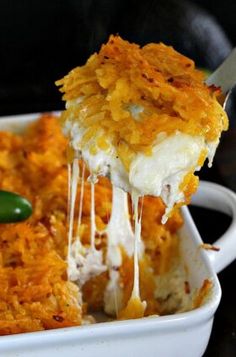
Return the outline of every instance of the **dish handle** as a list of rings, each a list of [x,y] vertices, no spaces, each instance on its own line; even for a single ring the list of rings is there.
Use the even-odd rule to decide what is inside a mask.
[[[220,248],[219,252],[209,251],[208,252],[211,263],[216,273],[218,273],[231,263],[236,257],[236,194],[232,191],[218,184],[214,183],[205,181],[201,181],[197,192],[192,198],[191,204],[193,205],[211,209],[224,213],[232,217],[232,221],[226,232],[213,244]]]

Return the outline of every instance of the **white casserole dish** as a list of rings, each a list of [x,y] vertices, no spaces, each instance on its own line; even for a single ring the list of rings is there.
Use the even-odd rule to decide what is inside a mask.
[[[145,318],[137,320],[110,322],[87,326],[68,328],[0,337],[0,356],[9,357],[33,357],[50,356],[63,357],[67,355],[71,357],[89,357],[93,356],[100,357],[141,357],[145,356],[178,357],[197,357],[202,356],[205,350],[210,336],[214,315],[221,298],[221,291],[218,279],[216,274],[236,258],[236,195],[224,187],[208,182],[201,182],[198,192],[193,198],[193,204],[204,207],[216,209],[232,216],[232,222],[226,233],[214,244],[220,248],[220,252],[206,251],[198,247],[202,241],[187,208],[182,209],[185,223],[179,233],[181,240],[181,251],[182,257],[188,269],[188,279],[192,288],[200,288],[205,278],[213,282],[213,290],[211,295],[204,305],[192,311],[168,316]],[[6,130],[20,133],[31,122],[37,118],[38,114],[23,115],[0,118],[0,131]]]

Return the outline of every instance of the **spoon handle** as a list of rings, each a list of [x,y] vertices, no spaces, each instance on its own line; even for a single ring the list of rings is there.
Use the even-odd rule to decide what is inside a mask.
[[[234,48],[230,54],[220,66],[210,75],[206,81],[207,86],[208,85],[213,85],[221,87],[222,93],[226,95],[233,87],[236,83],[236,48]]]

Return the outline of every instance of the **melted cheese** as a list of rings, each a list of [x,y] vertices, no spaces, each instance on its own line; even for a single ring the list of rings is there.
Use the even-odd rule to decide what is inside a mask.
[[[95,220],[95,196],[94,192],[95,188],[93,178],[90,183],[91,187],[91,209],[90,213],[91,217],[91,229],[90,248],[86,248],[82,246],[79,235],[81,222],[84,187],[84,166],[82,171],[80,195],[77,234],[73,243],[73,235],[74,215],[77,186],[79,179],[79,170],[78,159],[73,159],[72,169],[69,169],[68,175],[68,179],[70,186],[69,191],[70,195],[69,202],[70,207],[69,212],[69,227],[68,250],[68,276],[70,280],[75,281],[82,285],[93,276],[99,275],[108,268],[110,279],[104,294],[104,301],[105,311],[110,314],[117,315],[122,308],[123,300],[123,294],[120,285],[119,267],[122,265],[122,256],[121,249],[124,249],[126,253],[130,256],[134,255],[134,275],[133,290],[131,300],[136,302],[140,301],[144,310],[146,305],[141,302],[139,288],[139,267],[138,260],[143,251],[143,247],[140,236],[141,232],[141,217],[138,219],[138,196],[134,200],[135,232],[133,233],[129,217],[127,193],[113,185],[112,213],[110,220],[104,232],[108,235],[108,243],[106,261],[106,267],[103,263],[102,252],[97,250],[95,246],[95,235],[97,231]]]
[[[67,198],[68,196],[67,209],[67,223],[69,227],[70,215],[70,208],[71,192],[71,163],[68,163],[67,167],[68,171],[67,169],[68,175],[68,185],[67,190],[68,188],[68,194]]]
[[[141,240],[141,219],[142,213],[138,217],[138,211],[139,195],[133,191],[131,196],[133,208],[135,224],[135,228],[134,251],[134,276],[132,293],[127,305],[119,314],[119,319],[125,319],[138,318],[143,317],[146,307],[146,302],[141,300],[140,294],[139,273],[139,252],[138,248]]]
[[[122,257],[120,247],[121,245],[125,250],[130,257],[133,253],[134,235],[132,229],[129,218],[127,193],[113,185],[112,189],[113,193],[112,202],[112,208],[111,217],[109,222],[106,228],[106,232],[109,238],[108,240],[107,261],[108,266],[115,269],[121,265],[122,261]]]
[[[163,134],[157,138],[157,142],[153,149],[151,156],[146,156],[145,154],[139,153],[131,163],[129,175],[129,181],[132,187],[134,188],[143,195],[161,196],[166,205],[166,211],[161,223],[165,223],[170,212],[175,204],[184,201],[184,194],[179,188],[185,177],[189,172],[194,171],[198,169],[198,161],[202,151],[206,148],[204,138],[199,136],[193,137],[187,134],[176,132],[175,134],[167,137]]]
[[[83,199],[84,195],[84,184],[85,168],[85,164],[83,163],[82,169],[81,182],[80,193],[79,210],[78,218],[77,231],[77,240],[79,240],[79,236],[80,232],[79,232],[81,224],[82,218]]]
[[[138,268],[138,255],[141,255],[143,251],[143,247],[141,239],[136,239],[137,235],[133,233],[129,217],[127,193],[113,185],[112,210],[111,217],[106,229],[108,240],[106,263],[109,270],[109,281],[104,296],[104,304],[106,312],[112,315],[118,315],[118,312],[121,310],[123,301],[122,302],[123,294],[120,285],[119,267],[122,265],[122,254],[121,249],[123,248],[128,256],[135,255],[134,263],[137,268],[133,269],[137,272]],[[135,290],[139,295],[139,281],[138,272],[134,276],[134,282]]]
[[[77,187],[79,178],[79,171],[78,158],[73,159],[72,168],[72,173],[69,172],[69,181],[71,181],[70,185],[69,194],[70,192],[69,205],[69,222],[68,243],[68,251],[67,255],[68,269],[68,275],[70,278],[71,274],[71,268],[73,264],[72,249],[73,229],[74,217],[75,203],[77,191]]]
[[[91,246],[88,248],[83,247],[80,241],[79,232],[79,227],[77,230],[77,234],[76,238],[73,243],[73,236],[74,218],[75,204],[77,191],[77,187],[79,180],[79,167],[78,158],[74,158],[72,166],[71,179],[70,190],[69,188],[70,196],[69,203],[70,207],[69,212],[69,223],[68,246],[68,252],[67,256],[68,268],[67,267],[68,278],[73,281],[78,281],[79,284],[82,285],[88,280],[92,277],[100,274],[106,270],[106,267],[103,263],[103,259],[102,252],[97,250],[95,246],[95,235],[96,231],[95,216],[94,191],[94,185],[92,182],[91,184]],[[80,225],[81,222],[82,210],[83,190],[82,188],[80,198],[80,203],[78,221]],[[83,188],[83,179],[81,185]]]
[[[94,182],[91,181],[90,183],[91,187],[91,201],[90,218],[90,225],[91,229],[90,238],[91,249],[95,251],[96,250],[95,243],[96,224],[95,221],[95,194],[94,190],[95,190],[94,186]]]
[[[138,203],[139,199],[138,195],[133,194],[132,197],[135,223],[134,234],[130,225],[127,198],[127,194],[122,190],[113,185],[113,190],[112,211],[111,218],[107,227],[106,231],[108,238],[107,263],[109,270],[109,275],[110,279],[105,292],[104,299],[105,312],[113,315],[115,314],[120,318],[135,318],[143,316],[146,306],[146,302],[141,302],[139,280],[139,256],[143,253],[143,248],[141,238],[141,213],[139,218],[138,215]],[[122,310],[123,297],[122,290],[120,286],[119,273],[118,269],[122,263],[121,247],[125,249],[126,253],[130,256],[133,255],[134,261],[134,268],[133,287],[131,296],[127,306]]]
[[[141,214],[139,218],[138,215],[138,207],[139,197],[138,195],[133,193],[131,197],[132,197],[132,201],[134,214],[135,225],[135,229],[134,250],[134,280],[132,293],[131,297],[134,298],[140,298],[139,279],[139,272],[138,251],[138,247],[139,243],[141,240]]]
[[[159,134],[153,147],[151,157],[141,153],[137,153],[130,165],[129,173],[126,171],[119,158],[113,145],[107,140],[108,146],[106,150],[97,149],[91,154],[91,148],[96,142],[96,137],[91,139],[86,145],[82,145],[82,138],[86,131],[76,123],[67,122],[65,129],[71,138],[72,145],[81,155],[91,172],[91,178],[101,175],[110,177],[113,187],[113,197],[111,218],[104,232],[107,234],[108,243],[106,260],[104,265],[101,251],[97,251],[95,247],[95,237],[96,231],[94,197],[94,183],[91,181],[91,248],[85,249],[77,239],[73,247],[73,255],[75,259],[71,261],[70,276],[71,280],[78,280],[81,285],[92,276],[98,275],[107,269],[109,273],[109,279],[104,296],[105,311],[110,314],[115,314],[122,318],[133,318],[136,310],[136,317],[143,316],[146,304],[140,300],[139,275],[139,255],[142,250],[141,239],[141,217],[138,219],[138,197],[146,195],[161,196],[167,207],[161,222],[165,223],[169,213],[175,204],[184,200],[184,194],[179,188],[185,177],[188,173],[199,169],[198,164],[200,156],[203,150],[207,151],[210,165],[218,142],[206,143],[203,137],[197,136],[193,137],[187,134],[176,131],[173,135],[168,136],[164,133]],[[121,247],[125,250],[128,255],[134,255],[134,279],[131,297],[126,308],[122,309],[122,299],[123,295],[120,286],[119,268],[122,263]],[[123,190],[133,193],[132,197],[135,221],[135,232],[132,231],[128,216],[127,195]],[[141,108],[135,108],[137,119]],[[96,136],[102,136],[103,132],[98,132]],[[73,185],[73,172],[72,174],[72,187]]]
[[[157,137],[152,149],[152,155],[148,156],[142,153],[137,153],[131,162],[129,172],[126,171],[117,154],[114,146],[109,142],[109,138],[106,138],[108,145],[107,150],[102,150],[98,148],[96,153],[91,154],[90,149],[92,145],[96,142],[96,138],[105,134],[102,131],[97,133],[86,145],[82,146],[81,144],[83,136],[86,132],[84,128],[79,127],[78,123],[73,123],[67,122],[66,127],[66,131],[71,137],[73,147],[81,152],[82,156],[92,173],[109,177],[114,185],[130,193],[134,190],[138,192],[140,196],[151,195],[161,197],[166,205],[166,211],[162,223],[166,222],[169,214],[175,204],[184,201],[184,194],[179,188],[185,177],[189,172],[199,171],[199,158],[204,150],[207,154],[209,162],[209,166],[211,166],[215,151],[218,145],[219,141],[206,142],[202,136],[193,136],[177,131],[173,134],[168,136],[164,133],[160,133]]]

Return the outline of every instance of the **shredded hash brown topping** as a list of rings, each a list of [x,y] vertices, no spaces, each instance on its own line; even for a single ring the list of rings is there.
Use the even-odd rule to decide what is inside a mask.
[[[110,36],[108,43],[102,46],[99,52],[92,55],[84,66],[75,68],[67,75],[56,83],[64,94],[63,99],[67,101],[67,108],[62,117],[64,121],[75,118],[83,127],[88,128],[83,139],[85,143],[94,136],[98,129],[103,129],[104,133],[97,140],[97,146],[102,150],[106,150],[108,145],[106,138],[110,137],[125,167],[129,167],[129,163],[135,153],[140,151],[150,155],[158,133],[163,132],[169,135],[177,130],[194,136],[199,135],[204,136],[206,140],[213,141],[218,139],[222,131],[227,129],[228,125],[227,116],[217,99],[220,95],[220,89],[213,86],[208,87],[204,82],[204,74],[196,69],[193,61],[177,52],[171,47],[167,46],[162,43],[158,44],[151,43],[143,47],[125,41],[118,36]],[[142,108],[137,117],[132,114],[132,109]]]
[[[80,289],[75,283],[68,281],[66,272],[67,268],[66,259],[68,241],[67,236],[68,225],[67,218],[67,141],[61,132],[58,118],[51,115],[44,115],[22,135],[5,132],[0,132],[0,189],[16,192],[28,198],[33,204],[33,214],[26,222],[11,224],[0,224],[0,335],[80,325],[88,318],[88,311],[104,310],[104,292],[109,279],[107,272],[92,278]],[[146,315],[161,313],[160,304],[154,297],[155,284],[153,276],[163,274],[169,270],[172,264],[172,260],[178,255],[178,240],[176,232],[182,224],[182,218],[177,209],[165,226],[160,223],[165,207],[159,198],[145,197],[143,207],[143,217],[142,236],[145,246],[145,253],[140,263],[140,282],[142,299],[147,301]],[[96,224],[99,230],[103,230],[109,220],[111,212],[111,186],[108,179],[102,178],[97,183],[95,192],[96,212]],[[127,304],[132,290],[133,278],[133,258],[123,253],[123,262],[120,268],[120,283],[124,292],[123,305]],[[90,245],[90,184],[85,181],[85,189],[81,230],[81,239],[84,246]],[[107,248],[107,240],[106,235],[96,235],[96,248],[105,252]],[[80,185],[78,185],[78,196],[80,191]],[[76,205],[78,211],[78,198]]]

